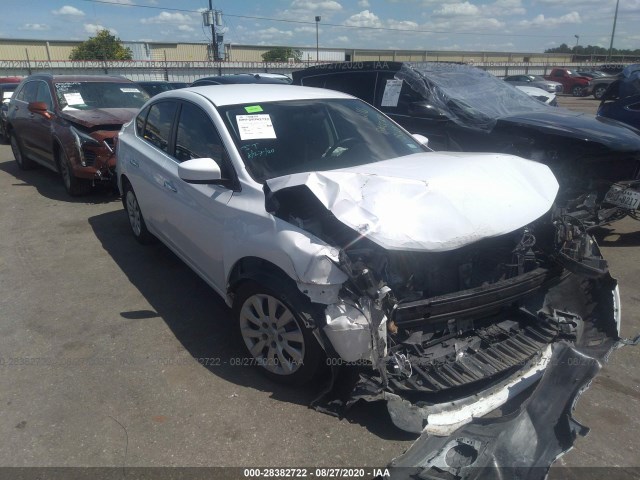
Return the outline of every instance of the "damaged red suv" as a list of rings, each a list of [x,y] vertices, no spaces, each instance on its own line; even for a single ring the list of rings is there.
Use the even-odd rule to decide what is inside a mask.
[[[149,97],[133,82],[123,77],[109,76],[100,76],[36,74],[28,77],[20,84],[12,98],[8,111],[7,128],[14,156],[19,167],[24,170],[31,168],[37,163],[60,173],[67,192],[73,196],[87,193],[95,184],[112,182],[115,168],[114,143],[121,126],[130,120]]]

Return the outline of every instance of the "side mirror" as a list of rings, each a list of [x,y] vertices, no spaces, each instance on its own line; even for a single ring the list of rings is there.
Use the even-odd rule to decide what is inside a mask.
[[[428,138],[420,134],[415,133],[411,135],[417,142],[424,146],[428,146]]]
[[[41,115],[47,119],[51,119],[52,115],[48,111],[48,105],[44,102],[30,102],[28,105],[28,110],[33,113]]]
[[[409,103],[408,110],[409,115],[419,117],[430,118],[435,119],[439,119],[444,117],[443,113],[437,108],[423,101]]]
[[[178,174],[181,179],[188,183],[197,184],[218,184],[223,183],[220,167],[212,158],[198,158],[196,159],[188,160],[183,162],[178,165]]]

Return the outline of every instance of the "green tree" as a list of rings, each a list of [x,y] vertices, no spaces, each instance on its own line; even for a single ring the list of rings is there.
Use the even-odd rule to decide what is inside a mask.
[[[70,55],[70,60],[132,60],[132,52],[130,48],[123,46],[121,40],[110,33],[108,29],[104,29],[99,31],[95,37],[91,37],[73,49]]]
[[[295,49],[287,47],[276,47],[262,54],[263,61],[268,62],[287,62],[289,58],[293,58],[297,62],[302,62],[302,53],[299,49]]]

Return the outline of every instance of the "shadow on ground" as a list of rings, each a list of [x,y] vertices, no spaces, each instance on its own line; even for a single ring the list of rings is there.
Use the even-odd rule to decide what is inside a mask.
[[[119,200],[119,195],[116,189],[110,186],[104,185],[97,185],[86,195],[75,197],[70,196],[66,191],[63,185],[59,174],[41,166],[37,166],[29,170],[20,170],[15,161],[0,163],[0,171],[4,171],[14,177],[17,181],[10,186],[18,188],[35,188],[43,196],[50,199],[63,202],[73,203],[96,204],[107,203]]]
[[[629,232],[618,231],[613,227],[601,227],[592,231],[599,245],[605,247],[635,247],[640,246],[640,222],[637,222],[638,230]]]
[[[132,311],[120,312],[123,318],[132,320],[155,317],[163,320],[194,359],[221,358],[220,364],[211,366],[201,362],[211,373],[235,384],[270,393],[273,399],[308,406],[321,393],[321,381],[311,386],[298,387],[278,385],[262,376],[255,367],[230,365],[230,360],[247,357],[230,310],[219,296],[172,252],[160,243],[143,247],[133,238],[124,212],[120,210],[98,215],[87,219],[103,247],[152,307],[154,311]],[[408,440],[416,437],[396,428],[391,422],[384,403],[369,404],[361,402],[346,413],[346,420],[360,424],[379,437],[394,440]]]

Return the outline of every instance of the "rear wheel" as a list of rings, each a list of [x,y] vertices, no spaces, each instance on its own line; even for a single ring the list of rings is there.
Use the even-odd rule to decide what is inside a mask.
[[[34,162],[28,158],[23,155],[21,146],[17,137],[13,131],[10,135],[10,141],[13,154],[15,159],[18,166],[21,170],[28,170],[34,168]]]
[[[251,363],[257,366],[269,378],[280,383],[293,384],[303,384],[313,379],[322,366],[322,360],[326,356],[312,332],[301,319],[301,314],[311,303],[299,292],[287,287],[286,282],[277,282],[279,292],[252,281],[246,281],[238,289],[234,303],[234,313],[243,342],[250,356]]]
[[[125,210],[127,214],[130,226],[133,234],[137,241],[142,244],[147,244],[154,243],[156,239],[148,230],[135,194],[131,185],[127,182],[125,185],[123,202]]]
[[[91,188],[91,184],[88,180],[79,178],[74,176],[72,168],[67,156],[63,149],[61,147],[58,154],[58,168],[65,188],[68,194],[72,196],[79,196],[88,193]]]

